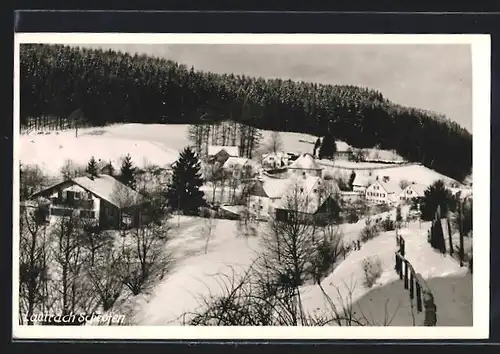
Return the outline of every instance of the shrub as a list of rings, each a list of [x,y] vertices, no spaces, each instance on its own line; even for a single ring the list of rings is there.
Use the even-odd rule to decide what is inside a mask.
[[[348,223],[355,223],[359,221],[359,217],[355,210],[352,209],[348,211],[346,216],[345,219],[347,222]]]
[[[365,279],[364,279],[366,287],[371,288],[375,283],[377,279],[379,279],[382,273],[382,263],[379,257],[374,256],[372,257],[368,257],[363,260],[362,263]]]
[[[394,221],[390,219],[390,217],[388,214],[387,218],[386,218],[381,222],[381,226],[384,231],[391,231],[395,229]]]
[[[378,229],[376,225],[371,223],[370,219],[366,219],[366,225],[362,230],[360,234],[360,238],[362,242],[366,242],[372,239],[378,235]]]

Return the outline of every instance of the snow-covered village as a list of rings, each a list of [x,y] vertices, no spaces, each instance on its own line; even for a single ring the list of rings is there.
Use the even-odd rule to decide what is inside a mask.
[[[457,124],[424,109],[408,108],[390,101],[377,91],[355,87],[253,77],[231,73],[213,73],[155,56],[73,46],[23,44],[20,55],[21,110],[19,140],[19,320],[21,325],[171,325],[194,326],[472,326],[472,199],[472,134]],[[55,313],[74,319],[63,323],[52,320]],[[72,314],[89,314],[84,320]]]

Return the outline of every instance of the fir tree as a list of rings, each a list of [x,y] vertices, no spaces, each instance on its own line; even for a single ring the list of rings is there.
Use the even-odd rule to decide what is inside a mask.
[[[321,143],[321,145],[319,149],[318,156],[321,159],[325,158],[328,159],[334,159],[336,151],[336,147],[335,138],[332,134],[328,133],[323,139]]]
[[[131,159],[131,155],[127,154],[122,163],[120,171],[119,181],[124,184],[130,188],[135,190],[136,186],[135,181],[135,168]]]
[[[200,173],[201,166],[199,160],[193,151],[188,146],[180,153],[180,157],[174,165],[172,181],[167,190],[165,196],[168,204],[173,210],[177,210],[187,215],[197,215],[199,208],[206,205],[203,192],[198,189],[204,184]]]
[[[433,221],[433,225],[431,233],[431,246],[436,249],[440,251],[442,254],[446,253],[446,247],[443,229],[442,227],[441,220],[438,218]]]
[[[318,137],[315,143],[313,151],[313,156],[317,156],[318,149],[320,148],[321,144],[321,139]]]
[[[98,174],[97,163],[94,157],[95,156],[92,156],[89,162],[85,171],[87,173],[92,177],[97,177]]]
[[[349,188],[352,192],[353,188],[353,183],[356,177],[356,174],[354,170],[351,173],[350,178],[349,176],[348,186],[349,184]]]
[[[455,203],[449,190],[447,190],[442,180],[438,180],[426,189],[424,193],[425,195],[422,202],[421,209],[421,219],[424,221],[428,221],[433,220],[436,211],[438,206],[440,206],[441,215],[447,215],[449,210],[453,211],[455,208]]]

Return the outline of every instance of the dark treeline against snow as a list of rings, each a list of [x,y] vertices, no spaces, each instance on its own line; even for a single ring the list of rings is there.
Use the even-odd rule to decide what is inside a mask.
[[[472,164],[472,135],[462,127],[440,115],[419,109],[400,106],[387,100],[378,91],[352,86],[337,86],[277,79],[267,79],[228,74],[224,75],[198,71],[170,60],[115,52],[55,45],[23,44],[21,48],[20,69],[21,125],[28,128],[50,124],[58,128],[69,124],[68,117],[78,117],[79,124],[98,125],[121,122],[154,123],[212,124],[219,121],[228,120],[263,129],[305,133],[320,136],[329,133],[355,147],[366,148],[378,145],[383,149],[394,150],[409,161],[418,162],[448,176],[461,180],[470,173]],[[77,110],[82,113],[70,115]]]

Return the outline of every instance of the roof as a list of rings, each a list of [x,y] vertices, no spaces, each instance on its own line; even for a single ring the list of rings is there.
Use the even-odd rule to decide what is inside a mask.
[[[229,168],[236,165],[241,168],[242,167],[246,165],[248,165],[254,167],[255,165],[254,161],[253,161],[248,158],[230,156],[226,161],[223,166],[223,168]]]
[[[362,186],[367,187],[369,184],[370,186],[370,177],[367,176],[361,173],[356,173],[355,178],[353,182],[353,186]]]
[[[380,179],[375,182],[377,182],[381,185],[388,194],[398,194],[402,191],[398,183],[391,181],[384,182],[384,181]]]
[[[315,159],[311,154],[307,153],[303,153],[302,155],[295,160],[292,164],[287,167],[290,169],[302,169],[307,170],[305,169],[314,170],[321,170],[321,167],[316,163]]]
[[[306,178],[298,177],[288,179],[285,190],[283,192],[281,199],[273,204],[273,207],[281,209],[289,209],[288,201],[296,195],[298,196],[299,205],[295,206],[299,212],[314,213],[320,205],[319,202],[319,194],[315,194],[315,189],[318,189],[319,183],[323,183],[320,177],[307,176]],[[338,186],[335,185],[333,192],[338,191]],[[291,202],[294,203],[295,199]]]
[[[264,191],[269,198],[280,198],[288,187],[290,182],[290,180],[286,179],[280,179],[268,178],[263,180],[262,179],[262,183]]]
[[[350,145],[343,141],[336,141],[336,151],[339,152],[346,152],[350,151],[351,148]]]
[[[423,184],[414,183],[406,187],[406,188],[410,188],[418,194],[416,195],[423,196],[425,195],[425,190],[427,190],[428,186]]]
[[[100,198],[105,200],[119,208],[122,208],[139,204],[144,201],[144,197],[140,194],[117,180],[113,177],[108,175],[103,174],[91,179],[86,176],[72,179],[73,182],[79,185],[83,188],[91,192]]]
[[[220,151],[224,150],[231,156],[238,157],[239,155],[239,147],[237,146],[223,146],[213,145],[209,145],[208,148],[208,154],[209,156],[213,156],[220,152]]]
[[[288,159],[290,155],[289,154],[282,151],[278,151],[278,152],[267,153],[262,155],[262,159],[264,160],[270,158],[284,159]]]

